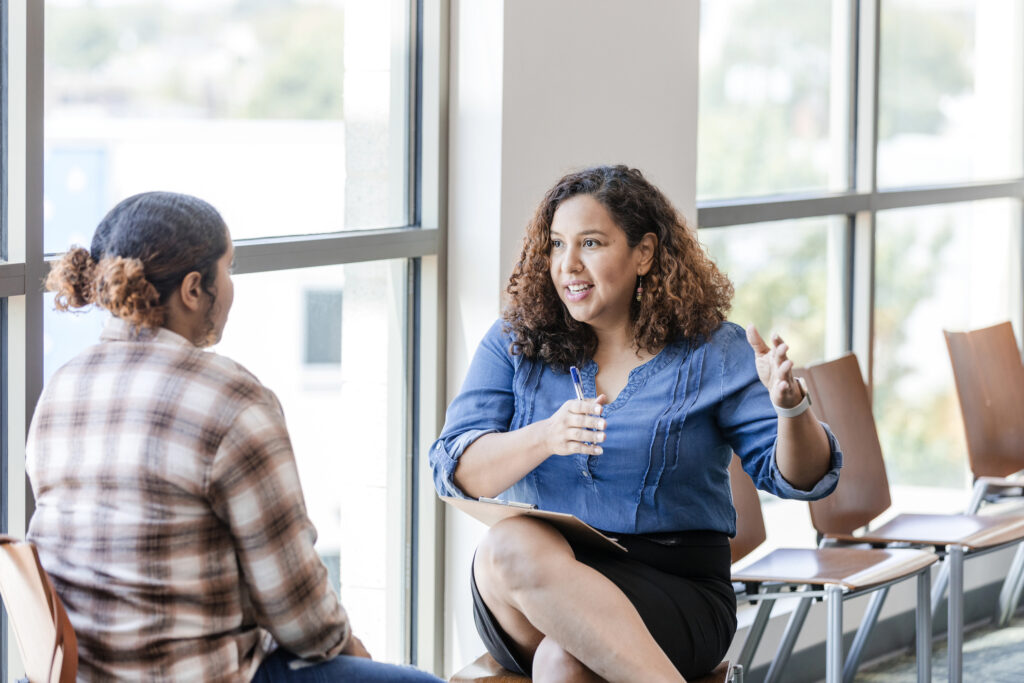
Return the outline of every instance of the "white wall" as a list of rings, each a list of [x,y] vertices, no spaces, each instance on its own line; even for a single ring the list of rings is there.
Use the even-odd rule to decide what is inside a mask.
[[[698,3],[661,0],[627,3],[611,0],[451,0],[448,348],[448,400],[457,393],[477,342],[500,313],[502,291],[520,250],[523,228],[545,191],[567,171],[599,163],[625,163],[641,169],[692,220],[695,216]],[[448,514],[446,522],[445,674],[460,667],[484,651],[473,626],[469,586],[469,564],[483,527],[461,515]]]

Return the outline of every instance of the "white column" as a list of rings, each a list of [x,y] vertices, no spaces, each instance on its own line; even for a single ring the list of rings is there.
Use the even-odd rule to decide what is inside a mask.
[[[698,46],[698,1],[662,0],[626,3],[615,0],[452,0],[451,13],[447,372],[449,400],[457,394],[478,341],[500,313],[503,288],[520,251],[523,229],[546,190],[565,173],[588,165],[622,163],[641,169],[693,222],[695,218]],[[446,521],[445,674],[457,669],[484,652],[473,625],[469,587],[469,563],[484,527],[452,511]]]

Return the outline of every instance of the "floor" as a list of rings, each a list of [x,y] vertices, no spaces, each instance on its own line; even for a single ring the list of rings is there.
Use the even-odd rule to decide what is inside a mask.
[[[963,661],[963,683],[1021,683],[1024,679],[1024,615],[1019,611],[1007,627],[1000,629],[987,625],[966,633]],[[916,663],[912,651],[870,666],[863,667],[854,680],[858,683],[914,683],[916,679]],[[932,678],[936,681],[948,680],[945,639],[934,642],[932,665]]]

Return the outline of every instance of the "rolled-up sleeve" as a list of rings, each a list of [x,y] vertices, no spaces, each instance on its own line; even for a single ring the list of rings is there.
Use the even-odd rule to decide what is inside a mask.
[[[785,480],[777,465],[776,450],[778,431],[778,420],[768,392],[758,377],[753,352],[746,340],[745,333],[739,326],[727,323],[715,335],[712,357],[707,359],[720,369],[721,402],[719,407],[718,422],[734,452],[740,457],[744,469],[758,488],[782,498],[805,500],[817,500],[830,494],[837,485],[843,457],[838,441],[827,425],[821,423],[827,434],[830,447],[830,468],[818,482],[808,490],[798,489]]]
[[[429,462],[432,469],[436,489],[440,495],[469,498],[454,482],[454,474],[459,459],[469,445],[485,434],[508,431],[515,409],[513,385],[515,368],[509,349],[509,338],[502,330],[502,321],[498,320],[487,332],[477,349],[460,392],[448,407],[444,429],[429,451]]]

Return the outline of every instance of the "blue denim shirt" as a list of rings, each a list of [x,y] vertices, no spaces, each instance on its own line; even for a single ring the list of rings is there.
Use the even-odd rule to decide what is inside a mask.
[[[572,513],[594,527],[611,532],[635,534],[709,529],[735,536],[735,517],[727,468],[734,451],[757,487],[784,498],[814,500],[828,495],[837,485],[842,458],[838,442],[826,425],[831,451],[831,469],[809,492],[796,489],[782,477],[775,460],[777,418],[768,393],[757,377],[753,353],[740,326],[725,322],[701,345],[683,341],[670,344],[652,359],[631,371],[627,384],[603,412],[607,424],[602,456],[551,456],[498,497],[533,504],[544,510]],[[442,495],[468,497],[452,481],[458,459],[473,441],[486,433],[511,431],[553,415],[575,393],[569,374],[509,352],[510,338],[500,320],[491,327],[478,348],[461,391],[448,408],[444,429],[428,454],[437,490]],[[596,396],[597,363],[590,359],[581,370],[586,396]]]

